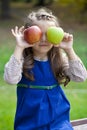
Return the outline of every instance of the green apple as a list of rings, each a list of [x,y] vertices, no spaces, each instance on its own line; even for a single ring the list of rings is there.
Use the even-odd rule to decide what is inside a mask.
[[[60,43],[63,39],[64,35],[64,32],[62,28],[60,27],[49,27],[47,30],[47,40],[53,44],[55,44],[55,45]]]

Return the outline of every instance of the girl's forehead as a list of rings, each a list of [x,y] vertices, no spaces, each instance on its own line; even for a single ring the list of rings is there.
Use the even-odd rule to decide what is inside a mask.
[[[55,22],[51,21],[40,21],[36,23],[37,27],[38,25],[42,31],[46,31],[49,27],[53,26],[57,26],[55,24]]]

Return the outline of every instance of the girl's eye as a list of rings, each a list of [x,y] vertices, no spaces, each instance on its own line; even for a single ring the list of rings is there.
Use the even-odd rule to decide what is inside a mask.
[[[39,20],[43,20],[41,19],[46,20],[51,20],[52,18],[52,16],[50,15],[43,14],[38,16],[37,14],[38,21]]]

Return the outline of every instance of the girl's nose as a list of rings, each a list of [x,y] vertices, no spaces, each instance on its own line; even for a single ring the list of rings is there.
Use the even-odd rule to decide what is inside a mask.
[[[47,41],[46,34],[43,34],[42,37],[41,41]]]

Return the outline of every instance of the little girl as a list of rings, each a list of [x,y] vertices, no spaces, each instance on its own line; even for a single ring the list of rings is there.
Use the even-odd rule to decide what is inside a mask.
[[[73,35],[65,32],[64,37],[62,41],[59,45],[52,45],[54,44],[48,42],[46,34],[48,28],[52,26],[54,26],[58,27],[59,25],[57,18],[48,10],[44,9],[40,9],[38,10],[30,13],[28,17],[27,22],[24,27],[18,28],[16,25],[15,29],[12,29],[12,33],[13,35],[16,39],[16,46],[14,52],[9,61],[5,66],[4,77],[5,81],[6,81],[11,84],[17,84],[17,106],[16,113],[15,117],[14,130],[73,130],[73,129],[70,123],[69,110],[70,112],[70,105],[60,85],[60,84],[64,84],[64,86],[66,86],[70,80],[77,82],[81,82],[86,80],[87,76],[87,73],[85,68],[83,64],[74,51],[73,46]],[[24,39],[24,29],[36,24],[41,30],[42,32],[42,36],[40,40],[40,41],[32,45],[27,43]]]

